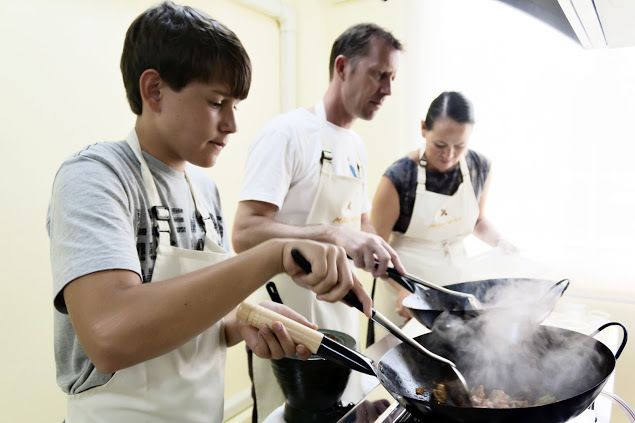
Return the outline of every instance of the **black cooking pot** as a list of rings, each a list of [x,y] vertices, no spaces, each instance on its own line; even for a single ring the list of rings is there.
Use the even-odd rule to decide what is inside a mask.
[[[348,382],[351,370],[337,363],[325,359],[314,354],[307,360],[301,360],[294,358],[284,358],[277,360],[271,360],[274,373],[286,399],[285,410],[285,421],[301,421],[305,422],[311,420],[313,415],[322,416],[331,412],[337,412],[340,399]],[[332,339],[350,348],[355,348],[355,340],[350,336],[342,332],[320,328],[319,332]]]
[[[439,366],[436,361],[422,359],[421,355],[402,343],[386,353],[379,362],[377,376],[384,387],[413,415],[441,423],[557,423],[564,422],[584,411],[594,401],[615,368],[615,364],[627,341],[627,332],[623,325],[613,322],[603,326],[589,336],[556,327],[540,326],[532,336],[545,347],[541,352],[545,360],[557,350],[566,351],[567,345],[575,345],[577,349],[571,351],[571,356],[582,354],[586,357],[583,371],[573,371],[565,366],[560,371],[570,376],[562,378],[558,386],[553,386],[554,374],[540,369],[526,382],[520,384],[512,380],[500,380],[495,386],[485,386],[485,390],[501,389],[515,399],[530,398],[536,399],[545,394],[553,395],[556,400],[548,404],[514,408],[490,408],[462,407],[439,403],[432,392],[440,380]],[[457,354],[457,344],[441,339],[435,331],[415,338],[425,347],[454,361],[460,369],[465,368],[466,354]],[[623,340],[615,355],[603,344],[591,337],[612,324],[623,328]],[[472,388],[480,381],[468,378],[468,383]],[[523,358],[520,353],[516,359]]]
[[[445,285],[444,287],[451,290],[465,293],[472,294],[487,307],[487,303],[491,301],[496,292],[513,285],[515,291],[531,293],[532,298],[527,298],[528,303],[536,301],[536,307],[540,307],[544,311],[536,323],[540,323],[554,308],[558,299],[568,287],[569,281],[565,279],[560,281],[528,278],[499,278],[473,281]],[[392,278],[413,294],[403,300],[402,305],[409,309],[414,318],[428,328],[432,328],[436,319],[441,313],[446,312],[463,319],[472,319],[489,310],[485,308],[481,310],[465,310],[462,303],[448,304],[447,297],[432,289],[425,288],[407,277],[389,274]],[[517,304],[509,304],[510,308]]]

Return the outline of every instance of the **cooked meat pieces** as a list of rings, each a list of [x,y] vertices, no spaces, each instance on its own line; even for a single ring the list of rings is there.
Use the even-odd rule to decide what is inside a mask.
[[[447,402],[448,397],[446,387],[445,385],[441,383],[437,383],[434,389],[433,390],[433,394],[435,398],[439,403],[444,404]]]

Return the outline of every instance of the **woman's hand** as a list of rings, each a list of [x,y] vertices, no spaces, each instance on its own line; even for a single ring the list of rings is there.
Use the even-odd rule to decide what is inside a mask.
[[[297,344],[292,340],[290,335],[281,322],[274,322],[271,329],[266,327],[261,329],[256,328],[245,323],[239,322],[239,330],[248,347],[259,357],[267,359],[279,359],[286,357],[295,356],[303,360],[307,359],[311,356],[311,352],[302,344]],[[259,304],[262,306],[270,309],[313,329],[317,329],[316,325],[306,320],[303,316],[286,306],[268,301]]]
[[[495,248],[500,249],[504,254],[511,255],[518,254],[519,250],[515,245],[508,241],[504,239],[501,239],[496,242]]]
[[[311,290],[316,293],[319,300],[330,302],[336,302],[342,299],[348,292],[352,290],[364,306],[364,313],[370,317],[371,313],[372,301],[351,269],[345,250],[335,245],[307,240],[289,240],[284,245],[282,255],[283,268],[294,280],[297,284]],[[291,249],[297,249],[311,265],[311,273],[305,273],[303,269],[296,264],[291,254]]]

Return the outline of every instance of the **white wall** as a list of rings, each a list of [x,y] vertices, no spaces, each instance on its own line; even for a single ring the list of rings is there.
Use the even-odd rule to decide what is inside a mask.
[[[152,0],[114,0],[106,2],[74,0],[0,0],[0,84],[2,91],[0,105],[0,143],[4,155],[0,178],[1,203],[0,221],[4,222],[0,254],[2,266],[0,306],[3,311],[0,327],[3,338],[0,366],[0,408],[3,421],[28,422],[61,421],[64,414],[64,397],[56,385],[52,346],[52,290],[45,223],[46,211],[54,174],[63,159],[88,144],[100,141],[124,139],[135,121],[127,103],[119,69],[119,60],[126,28],[139,13],[156,2]],[[193,0],[188,3],[206,11],[233,29],[243,42],[253,62],[254,76],[249,98],[239,106],[239,133],[232,137],[218,167],[210,172],[220,185],[226,212],[230,225],[235,209],[235,199],[242,173],[242,165],[249,141],[265,121],[279,112],[278,51],[277,27],[274,21],[247,10],[231,1],[215,0]],[[230,366],[238,365],[226,387],[230,394],[244,387],[247,377],[240,351],[233,349]]]
[[[585,51],[576,43],[535,19],[499,2],[490,0],[410,1],[409,41],[417,40],[410,57],[416,76],[408,82],[413,94],[407,98],[407,114],[413,119],[423,116],[430,101],[443,90],[462,90],[474,101],[477,122],[470,145],[493,160],[494,171],[487,212],[496,225],[530,256],[567,269],[577,280],[576,290],[587,292],[595,291],[601,275],[603,294],[616,296],[625,293],[635,300],[635,276],[624,264],[632,254],[635,231],[635,167],[630,165],[635,155],[635,146],[631,123],[635,107],[635,48]]]

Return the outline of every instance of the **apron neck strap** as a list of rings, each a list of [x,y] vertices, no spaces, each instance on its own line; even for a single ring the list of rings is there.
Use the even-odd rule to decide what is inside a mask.
[[[133,129],[128,135],[126,140],[140,164],[140,168],[144,187],[149,198],[151,208],[156,206],[158,207],[162,206],[162,202],[160,200],[154,179],[144,158],[142,152],[136,131]]]
[[[325,102],[321,99],[316,103],[314,107],[315,113],[319,120],[325,122],[327,121],[325,108],[324,103]]]
[[[333,162],[332,164],[333,157],[332,150],[333,152],[331,141],[328,136],[326,138],[322,132],[320,138],[321,150],[322,150],[320,159],[320,163],[322,171],[326,170],[329,172],[333,172]],[[328,124],[326,116],[325,108],[323,100],[319,100],[314,106],[315,115],[323,126]]]
[[[151,210],[164,209],[163,203],[161,202],[155,182],[142,152],[136,131],[133,129],[129,134],[126,140],[140,164],[140,166],[144,187],[149,198]],[[210,212],[205,207],[201,201],[197,190],[191,182],[190,178],[186,170],[184,174],[187,182],[194,202],[195,208],[198,213],[202,218],[207,236],[217,233],[211,218]],[[168,227],[167,232],[170,232]]]
[[[426,180],[426,175],[427,161],[425,157],[425,147],[419,148],[419,159],[418,164],[420,168],[417,176],[418,184],[425,186]],[[459,160],[459,166],[461,173],[463,181],[470,181],[470,175],[465,156],[461,156]]]

